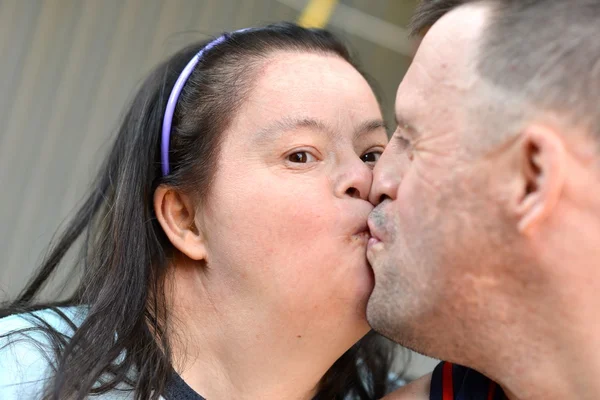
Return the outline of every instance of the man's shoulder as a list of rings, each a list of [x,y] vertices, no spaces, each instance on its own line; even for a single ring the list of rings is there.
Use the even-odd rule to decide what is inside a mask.
[[[504,399],[505,397],[501,387],[493,381],[484,375],[473,369],[459,365],[446,362],[441,362],[434,370],[431,378],[430,397],[431,400],[440,400],[448,398],[456,400],[473,400]]]

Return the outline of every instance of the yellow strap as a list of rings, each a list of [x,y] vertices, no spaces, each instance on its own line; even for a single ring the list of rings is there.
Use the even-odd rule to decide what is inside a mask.
[[[298,20],[298,24],[306,28],[324,28],[328,23],[339,0],[310,0],[300,16]]]

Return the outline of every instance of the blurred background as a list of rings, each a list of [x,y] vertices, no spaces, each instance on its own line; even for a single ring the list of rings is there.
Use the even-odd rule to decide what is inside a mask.
[[[297,22],[307,26],[326,27],[342,37],[357,56],[363,68],[376,82],[376,90],[382,99],[386,118],[393,127],[393,105],[396,89],[409,63],[413,48],[407,37],[406,27],[417,0],[0,0],[0,188],[0,253],[4,257],[0,269],[0,302],[15,296],[44,256],[46,248],[56,230],[78,205],[109,146],[124,107],[143,78],[158,62],[190,42],[205,39],[226,31],[284,20]],[[409,377],[419,376],[433,369],[434,361],[413,354]]]

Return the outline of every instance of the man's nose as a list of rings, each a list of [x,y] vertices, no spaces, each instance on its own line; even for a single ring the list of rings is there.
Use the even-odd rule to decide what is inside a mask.
[[[378,161],[373,171],[373,181],[369,197],[369,201],[376,206],[384,200],[389,198],[395,201],[402,176],[400,156],[392,153],[389,145]]]

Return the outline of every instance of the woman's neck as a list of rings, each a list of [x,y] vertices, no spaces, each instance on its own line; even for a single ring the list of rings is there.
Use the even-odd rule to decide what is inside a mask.
[[[172,290],[169,303],[173,329],[177,334],[172,338],[173,356],[175,369],[190,387],[207,399],[233,398],[238,399],[310,399],[314,397],[320,380],[335,361],[355,342],[336,337],[334,333],[311,333],[299,334],[290,328],[289,320],[276,315],[266,306],[241,295],[242,291],[232,287],[230,282],[219,282],[218,278],[211,277],[209,281],[193,269],[184,267],[176,270],[170,283]]]

